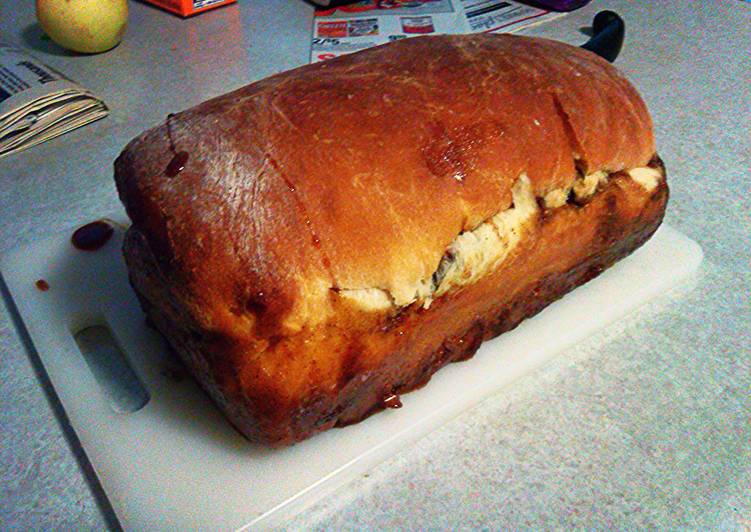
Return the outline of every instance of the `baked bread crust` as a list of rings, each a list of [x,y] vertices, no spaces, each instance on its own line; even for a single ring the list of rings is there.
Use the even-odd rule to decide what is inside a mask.
[[[123,247],[132,282],[149,316],[239,430],[250,439],[273,445],[289,444],[336,425],[353,422],[382,407],[383,397],[419,386],[445,363],[471,356],[482,341],[512,327],[638,247],[660,225],[668,195],[663,170],[656,158],[649,114],[635,90],[612,66],[589,52],[553,41],[503,35],[419,37],[280,74],[180,113],[131,142],[114,164],[119,194],[133,222]],[[456,237],[476,230],[496,215],[515,208],[515,186],[523,181],[541,204],[519,227],[522,237],[473,281],[441,293],[435,275]],[[607,175],[584,200],[569,192],[576,180],[597,172]],[[651,165],[660,177],[650,186],[638,183],[627,171]],[[189,153],[182,172],[170,178],[165,172],[177,149]],[[385,297],[386,304],[373,307],[345,295],[373,291]],[[572,201],[548,209],[544,199],[563,191]]]

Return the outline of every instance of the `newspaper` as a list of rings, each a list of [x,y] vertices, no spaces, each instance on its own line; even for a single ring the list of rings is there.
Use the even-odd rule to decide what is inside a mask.
[[[20,49],[0,44],[0,157],[25,149],[106,116],[108,112],[106,105],[88,91]]]
[[[490,32],[506,33],[515,31],[565,15],[511,1],[491,0],[368,0],[340,7],[318,10],[314,19],[310,59],[311,63],[322,61],[396,40],[421,35]]]

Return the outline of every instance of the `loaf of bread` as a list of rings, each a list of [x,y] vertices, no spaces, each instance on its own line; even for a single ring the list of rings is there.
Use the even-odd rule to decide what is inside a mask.
[[[238,430],[250,440],[276,446],[290,444],[329,428],[354,423],[385,407],[398,405],[398,395],[425,384],[444,364],[471,357],[483,341],[508,330],[641,246],[661,223],[668,195],[663,167],[655,151],[650,117],[638,93],[612,65],[586,50],[543,39],[485,34],[413,38],[276,75],[172,116],[132,141],[115,162],[116,187],[132,221],[123,247],[131,281],[148,316]]]

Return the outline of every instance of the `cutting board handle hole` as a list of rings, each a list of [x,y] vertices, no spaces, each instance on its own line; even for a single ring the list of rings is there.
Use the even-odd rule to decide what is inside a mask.
[[[150,396],[140,380],[129,364],[117,341],[107,325],[92,325],[84,328],[73,334],[76,343],[94,377],[98,383],[112,410],[119,414],[136,412],[145,406],[150,400]]]

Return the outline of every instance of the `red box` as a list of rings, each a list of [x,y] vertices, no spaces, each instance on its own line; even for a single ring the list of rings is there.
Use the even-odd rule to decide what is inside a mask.
[[[230,4],[238,0],[144,0],[147,2],[184,17],[190,16],[210,9]]]

